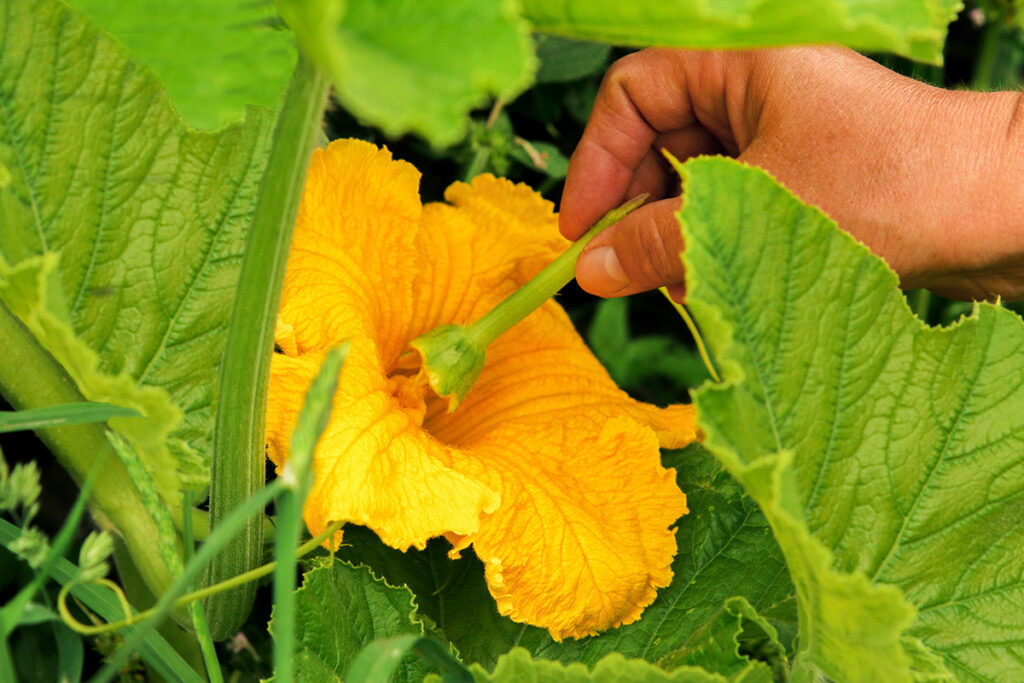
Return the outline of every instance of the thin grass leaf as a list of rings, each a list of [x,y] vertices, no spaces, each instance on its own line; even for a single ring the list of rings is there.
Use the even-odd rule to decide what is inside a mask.
[[[58,663],[57,667],[58,679],[61,683],[77,683],[81,681],[84,665],[84,650],[82,638],[62,622],[56,622],[51,625],[56,645]]]
[[[274,574],[274,611],[275,623],[274,643],[275,681],[287,683],[294,679],[295,607],[296,569],[297,559],[296,550],[302,531],[302,510],[313,481],[312,459],[314,449],[330,419],[332,401],[338,385],[339,375],[348,353],[349,346],[347,341],[328,352],[315,379],[310,386],[291,441],[291,457],[287,463],[281,477],[289,487],[278,501],[278,518],[275,552],[277,563]]]
[[[211,533],[207,541],[187,564],[182,572],[162,595],[151,611],[151,615],[127,633],[124,643],[109,659],[106,665],[91,680],[95,683],[107,683],[115,679],[129,658],[168,616],[177,598],[184,594],[188,588],[198,577],[213,557],[220,553],[230,540],[240,533],[250,519],[262,513],[266,506],[286,488],[279,478],[256,493],[234,509]]]
[[[40,429],[70,425],[105,421],[114,417],[140,417],[139,413],[131,408],[103,403],[84,402],[49,406],[21,411],[0,411],[0,433]]]

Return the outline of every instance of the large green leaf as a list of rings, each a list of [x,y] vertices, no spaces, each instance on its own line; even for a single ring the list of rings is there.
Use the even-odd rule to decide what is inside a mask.
[[[358,653],[374,640],[407,634],[423,635],[427,632],[416,611],[416,604],[410,591],[403,587],[394,587],[377,578],[365,567],[355,567],[345,562],[322,557],[305,575],[302,587],[296,592],[295,633],[295,663],[296,681],[341,681]],[[410,656],[403,666],[399,667],[393,681],[421,681],[427,672],[418,657]],[[274,631],[273,618],[269,627]]]
[[[757,506],[703,449],[696,447],[667,454],[667,465],[677,468],[679,485],[687,494],[690,513],[678,521],[677,539],[679,552],[673,566],[675,576],[671,586],[662,590],[639,621],[590,638],[554,642],[544,629],[519,624],[499,615],[484,581],[482,565],[474,558],[449,561],[446,541],[432,541],[425,551],[402,553],[383,546],[370,531],[357,527],[346,529],[346,545],[340,551],[346,558],[369,564],[392,584],[409,586],[417,596],[420,612],[431,619],[467,660],[491,667],[499,655],[519,644],[538,657],[565,662],[582,662],[592,666],[612,652],[654,661],[689,645],[691,636],[717,616],[728,597],[743,595],[791,640],[795,627],[793,590],[778,548]]]
[[[113,2],[109,0],[70,0],[71,4],[81,9],[100,26],[125,44],[134,55],[154,70],[163,83],[176,109],[191,127],[211,129],[243,118],[248,104],[271,108],[276,104],[295,62],[294,36],[279,25],[272,0],[178,0],[134,0],[130,2]]]
[[[799,2],[780,0],[643,0],[635,3],[613,0],[522,0],[524,14],[539,31],[575,38],[639,46],[655,44],[697,48],[744,47],[820,43],[839,43],[866,50],[890,51],[915,59],[940,63],[947,25],[961,6],[959,0],[806,0]]]
[[[772,665],[778,670],[780,679],[784,680],[788,672],[785,662],[785,653],[778,641],[775,629],[755,611],[745,599],[737,597],[727,599],[720,611],[700,629],[691,633],[685,647],[662,658],[658,665],[667,670],[673,670],[681,666],[699,666],[739,683],[771,683],[775,680]],[[757,642],[757,651],[772,663],[751,658],[743,651],[751,641]]]
[[[282,14],[295,31],[303,49],[332,76],[339,101],[357,116],[394,137],[410,131],[419,133],[438,146],[456,142],[466,133],[469,110],[485,103],[489,95],[509,97],[527,86],[536,65],[526,24],[519,17],[515,3],[506,0],[362,0],[356,3],[339,0],[278,0]]]
[[[682,165],[686,200],[681,216],[686,244],[689,301],[723,370],[726,382],[701,388],[695,399],[708,447],[761,504],[781,546],[797,588],[801,625],[797,680],[813,666],[842,681],[910,680],[911,675],[942,676],[933,653],[962,681],[1024,680],[1024,617],[1019,607],[1024,599],[1024,327],[1017,314],[990,304],[979,305],[971,317],[943,330],[925,327],[907,309],[893,272],[816,209],[804,205],[763,172],[730,160],[703,158]]]
[[[602,659],[591,669],[580,663],[566,665],[560,662],[532,659],[528,651],[522,648],[517,648],[499,658],[493,672],[488,672],[479,665],[472,665],[471,670],[477,683],[520,683],[526,681],[533,683],[727,683],[727,679],[716,674],[712,674],[695,667],[682,667],[670,673],[644,660],[628,659],[619,654],[612,654]]]
[[[4,275],[3,300],[70,375],[87,398],[137,408],[147,420],[111,422],[128,437],[151,470],[162,495],[174,501],[178,482],[165,475],[172,465],[189,472],[193,485],[202,484],[202,461],[208,459],[217,371],[246,228],[265,161],[271,123],[270,113],[250,110],[247,121],[214,134],[189,132],[176,115],[153,74],[128,60],[123,48],[88,24],[79,14],[54,0],[13,0],[0,7],[0,163],[10,170],[11,180],[0,192],[0,259],[10,264]]]

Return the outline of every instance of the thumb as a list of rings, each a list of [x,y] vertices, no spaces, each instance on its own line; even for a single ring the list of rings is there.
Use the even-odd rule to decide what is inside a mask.
[[[681,257],[683,245],[680,225],[675,215],[681,204],[681,197],[674,197],[649,204],[633,212],[594,238],[580,257],[576,267],[576,281],[585,290],[601,297],[622,296],[665,286],[680,285],[685,280]],[[678,294],[679,286],[673,288]]]

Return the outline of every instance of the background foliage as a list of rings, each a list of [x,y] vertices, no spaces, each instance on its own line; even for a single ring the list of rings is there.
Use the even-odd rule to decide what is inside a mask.
[[[272,113],[295,59],[293,36],[334,80],[336,99],[325,116],[327,137],[358,137],[384,144],[422,170],[424,199],[438,199],[449,182],[487,171],[529,183],[557,203],[568,162],[606,66],[632,48],[572,40],[568,36],[636,46],[651,43],[740,46],[838,39],[868,51],[895,70],[948,87],[1018,87],[1024,55],[1017,3],[988,2],[965,9],[951,26],[944,67],[909,62],[906,57],[935,61],[956,4],[947,0],[804,3],[795,16],[792,3],[619,3],[523,2],[521,15],[509,2],[279,1],[280,20],[270,3],[115,4],[73,1],[127,50],[53,0],[18,0],[0,8],[0,297],[10,358],[0,365],[0,388],[17,409],[90,398],[134,407],[142,394],[166,405],[162,421],[141,428],[121,419],[131,447],[167,501],[173,521],[161,520],[145,496],[100,505],[129,542],[117,552],[120,580],[140,608],[150,588],[168,581],[167,562],[131,547],[170,533],[172,548],[194,529],[175,504],[181,488],[203,488],[216,400],[216,376],[250,220],[271,139]],[[864,376],[830,368],[860,397],[842,414],[854,422],[811,420],[815,397],[786,393],[807,359],[786,357],[762,383],[751,382],[751,354],[781,355],[759,339],[781,311],[735,301],[751,264],[724,262],[711,250],[693,255],[690,267],[715,286],[696,292],[695,310],[725,371],[726,386],[700,393],[710,447],[666,454],[692,509],[677,527],[676,579],[636,624],[582,640],[556,643],[543,631],[498,616],[474,556],[450,562],[443,541],[404,555],[385,547],[365,530],[351,529],[338,559],[310,561],[294,609],[296,671],[302,681],[345,677],[356,653],[377,638],[408,634],[446,641],[479,680],[779,680],[821,669],[837,680],[1013,679],[1021,569],[1012,559],[1020,465],[1013,454],[1016,431],[971,445],[970,434],[995,434],[1020,402],[982,371],[1016,378],[1015,317],[992,310],[954,330],[924,334],[901,305],[890,275],[873,264],[880,317],[891,322],[892,349],[857,347],[865,332],[820,346],[829,358],[862,353]],[[678,321],[657,295],[598,302],[571,289],[560,297],[616,381],[643,400],[675,402],[708,377]],[[22,680],[79,679],[118,644],[113,637],[82,639],[54,619],[52,588],[3,631]],[[54,535],[68,509],[74,484],[50,464],[37,491],[25,469],[3,475],[9,516],[24,523],[3,544],[42,558],[47,550],[25,519]],[[726,165],[691,168],[694,196],[684,221],[695,245],[702,229],[729,232],[728,197],[791,201]],[[859,477],[794,454],[826,438],[827,425],[851,436],[849,452],[824,449],[825,457],[878,472],[913,459],[898,442],[919,444],[927,477],[906,508],[887,480],[865,481],[857,496],[834,495]],[[927,403],[937,385],[952,399],[933,429],[884,441],[880,465],[855,452],[869,416],[895,410],[884,397],[903,393]],[[107,437],[95,424],[44,433],[47,446],[28,438],[1,437],[9,462],[51,462],[50,449],[80,481]],[[262,590],[240,638],[218,646],[219,666],[242,680],[272,676],[269,590]],[[123,671],[200,665],[192,638],[172,625]],[[8,604],[38,575],[0,548],[0,603]],[[930,323],[950,323],[970,308],[917,291],[908,295],[914,311]],[[744,392],[780,401],[805,420],[785,424],[746,408]],[[973,483],[944,504],[947,514],[918,515],[918,502],[963,480]],[[842,238],[811,212],[817,238],[794,232],[787,244]],[[429,669],[414,655],[399,662],[397,680],[419,680]],[[803,305],[820,312],[848,293],[811,291]],[[929,381],[899,374],[917,356],[948,361],[920,371]],[[855,535],[858,527],[895,529],[888,554],[880,537]],[[964,549],[951,564],[942,554],[950,533]],[[742,426],[715,424],[714,415],[746,415]],[[985,462],[972,479],[961,471],[983,454]],[[780,259],[767,278],[800,268]],[[123,486],[147,489],[127,466]],[[120,616],[114,611],[82,600],[109,621]],[[985,537],[992,525],[1008,530],[998,543]],[[857,312],[833,311],[839,329]],[[196,530],[205,534],[203,510],[193,510]]]

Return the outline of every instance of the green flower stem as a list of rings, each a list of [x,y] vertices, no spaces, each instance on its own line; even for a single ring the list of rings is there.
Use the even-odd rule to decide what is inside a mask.
[[[658,289],[674,308],[683,320],[694,340],[703,363],[708,371],[710,376],[714,382],[720,382],[722,381],[716,370],[705,345],[703,338],[700,332],[686,307],[673,300],[665,286]]]
[[[122,463],[115,458],[109,458],[104,466],[103,476],[96,482],[88,502],[91,513],[103,529],[114,529],[123,538],[134,563],[146,583],[154,593],[160,593],[172,582],[171,574],[153,544],[153,539],[158,537],[158,529]],[[0,391],[16,410],[26,410],[51,405],[81,402],[85,400],[66,373],[4,305],[0,303],[0,337],[3,341],[5,360],[0,366]],[[103,424],[91,423],[43,429],[37,433],[64,468],[79,482],[84,481],[95,458],[109,446]]]
[[[474,323],[467,325],[442,325],[411,341],[412,348],[419,352],[427,381],[438,396],[447,398],[449,411],[454,411],[467,394],[483,369],[488,346],[503,333],[526,317],[572,280],[579,255],[591,240],[602,231],[620,220],[643,203],[648,196],[644,193],[607,213],[582,237],[564,253],[523,286]]]
[[[287,258],[311,152],[315,146],[329,86],[324,74],[301,55],[286,92],[276,125],[267,169],[263,178],[246,249],[224,357],[220,371],[219,406],[215,425],[210,498],[211,539],[217,528],[244,501],[265,485],[265,414],[273,338]],[[259,566],[263,550],[263,516],[257,515],[246,521],[244,529],[214,558],[203,578],[203,585],[212,585]],[[233,592],[215,595],[205,606],[212,636],[219,640],[231,636],[250,613],[256,589],[248,584]]]
[[[573,244],[570,248],[523,286],[478,320],[468,326],[468,336],[483,347],[489,346],[498,337],[523,319],[568,284],[574,277],[576,264],[581,253],[593,238],[643,204],[648,195],[644,194],[632,199],[605,214],[587,233]]]
[[[1000,20],[996,20],[987,23],[982,30],[980,44],[975,62],[971,85],[971,89],[981,91],[991,91],[995,83],[995,78],[998,61],[997,57],[1003,37],[1007,31]]]

